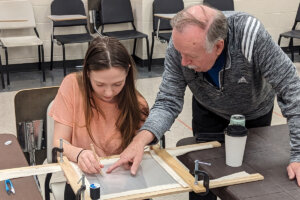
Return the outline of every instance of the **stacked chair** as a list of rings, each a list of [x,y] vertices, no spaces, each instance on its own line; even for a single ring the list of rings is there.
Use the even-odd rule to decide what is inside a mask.
[[[42,64],[44,61],[44,54],[43,43],[39,36],[36,26],[34,14],[32,6],[30,2],[26,0],[18,0],[20,1],[13,0],[8,1],[0,1],[0,28],[1,34],[0,39],[1,47],[5,50],[5,55],[6,65],[2,65],[0,61],[1,73],[1,80],[3,89],[5,88],[4,79],[4,72],[3,68],[5,68],[7,76],[7,85],[10,85],[9,69],[8,60],[8,48],[18,48],[27,46],[29,47],[34,46],[38,46],[39,69],[42,69],[43,75],[43,80],[45,83],[45,72],[44,68]]]
[[[296,30],[297,24],[299,21],[300,23],[300,2],[299,4],[296,16],[293,27],[292,27],[291,31],[286,32],[282,33],[279,35],[278,44],[280,47],[281,39],[282,37],[291,39],[289,41],[289,46],[288,46],[291,53],[291,60],[294,61],[294,47],[293,40],[294,38],[299,39],[300,39],[300,30]]]
[[[133,56],[135,56],[135,54],[137,39],[146,39],[147,50],[148,66],[148,71],[151,71],[151,67],[149,57],[149,44],[148,35],[143,33],[136,30],[134,23],[134,19],[130,0],[100,0],[99,19],[96,19],[101,27],[100,33],[96,27],[94,27],[96,32],[103,36],[115,37],[120,40],[125,40],[134,39]],[[128,30],[106,31],[105,29],[106,25],[117,24],[121,24],[124,23],[130,23],[132,28]]]
[[[55,42],[62,46],[63,54],[63,72],[65,77],[67,75],[65,62],[66,58],[65,51],[65,45],[77,43],[88,43],[94,38],[90,34],[87,25],[87,19],[75,19],[73,20],[65,20],[53,21],[53,32],[51,36],[51,63],[50,68],[52,71],[53,65],[53,47]],[[51,4],[51,15],[66,16],[66,19],[68,16],[77,15],[86,16],[84,6],[82,0],[54,0]],[[84,27],[85,31],[84,33],[78,33],[66,34],[62,35],[60,34],[56,34],[55,31],[58,28],[62,28],[66,31],[68,27],[73,27],[75,26]]]
[[[183,0],[173,0],[171,4],[169,0],[153,0],[153,23],[152,42],[150,56],[150,64],[152,64],[153,51],[154,49],[155,38],[157,39],[162,43],[170,42],[169,41],[171,37],[172,28],[170,24],[170,20],[166,19],[160,19],[158,17],[154,16],[156,14],[174,14],[180,11],[184,8],[184,4]],[[158,26],[158,21],[160,20],[159,27]]]

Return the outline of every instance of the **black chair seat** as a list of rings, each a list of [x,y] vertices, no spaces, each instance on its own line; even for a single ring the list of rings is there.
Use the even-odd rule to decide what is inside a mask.
[[[54,39],[55,39],[62,44],[80,43],[83,43],[91,41],[94,38],[88,33],[82,33],[84,34],[79,34],[63,35],[54,35]]]
[[[104,32],[103,34],[110,37],[114,37],[120,40],[124,40],[140,38],[147,38],[148,36],[146,34],[139,32],[135,30],[126,30],[124,31],[120,31],[108,32]]]
[[[300,30],[291,30],[293,31],[284,32],[286,33],[281,33],[280,36],[290,38],[288,37],[296,38],[300,39]]]
[[[159,39],[165,40],[165,41],[169,42],[170,39],[172,34],[171,32],[167,33],[159,33],[158,35]]]
[[[86,23],[86,19],[81,19],[83,20],[73,20],[63,21],[59,21],[53,22],[55,27],[61,27],[76,26],[81,26],[85,24]]]

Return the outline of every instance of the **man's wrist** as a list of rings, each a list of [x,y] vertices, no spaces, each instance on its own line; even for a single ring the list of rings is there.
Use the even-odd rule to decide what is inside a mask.
[[[154,134],[147,130],[143,130],[141,131],[135,136],[134,141],[141,143],[144,147],[145,146],[152,142],[155,138]]]

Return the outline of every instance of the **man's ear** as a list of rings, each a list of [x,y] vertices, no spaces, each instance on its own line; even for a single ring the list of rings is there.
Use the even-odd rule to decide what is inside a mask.
[[[220,40],[218,40],[215,45],[216,50],[216,54],[219,56],[222,52],[224,48],[224,40],[222,39]]]

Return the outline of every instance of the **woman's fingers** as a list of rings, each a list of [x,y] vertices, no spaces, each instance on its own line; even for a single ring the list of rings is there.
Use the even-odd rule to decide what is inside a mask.
[[[82,170],[83,171],[87,173],[92,174],[100,173],[101,169],[101,165],[102,166],[95,158],[92,151],[88,150],[85,150],[80,156],[78,160],[80,161],[78,162],[79,166]]]

